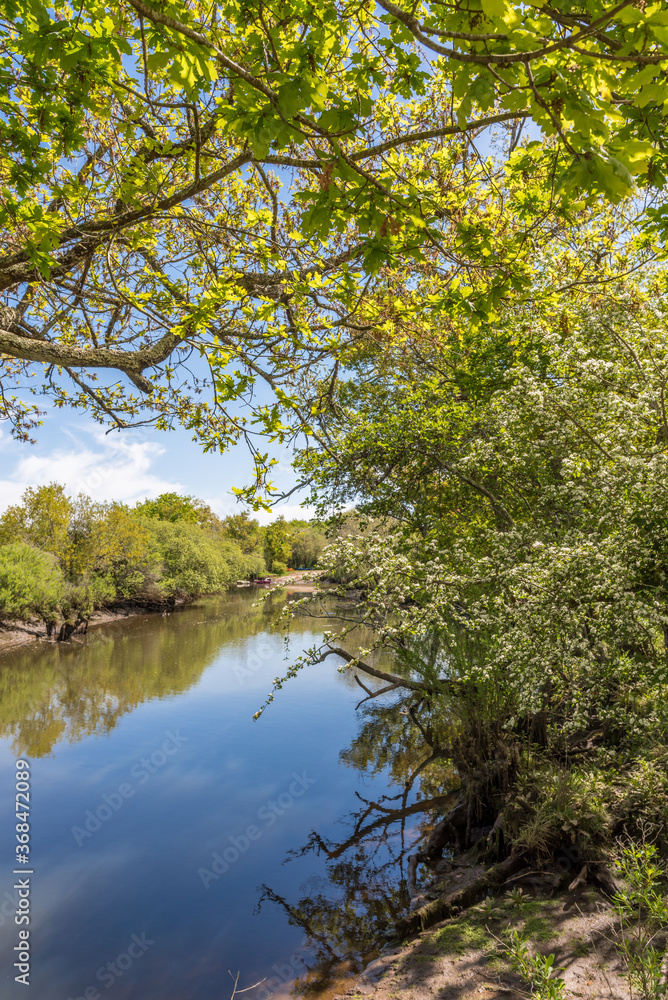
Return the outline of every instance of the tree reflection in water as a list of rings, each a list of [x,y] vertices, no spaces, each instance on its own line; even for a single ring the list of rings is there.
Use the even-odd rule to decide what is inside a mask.
[[[347,829],[344,837],[329,837],[313,829],[305,846],[290,852],[285,862],[312,853],[326,857],[327,878],[309,880],[300,887],[301,897],[293,902],[263,884],[257,910],[267,903],[278,905],[287,915],[289,923],[304,930],[307,970],[292,983],[292,995],[308,995],[320,992],[343,974],[359,972],[376,951],[395,921],[407,912],[414,889],[410,884],[409,857],[430,832],[430,815],[455,801],[457,779],[430,737],[429,730],[416,714],[417,707],[404,698],[391,704],[365,705],[359,733],[353,744],[339,755],[342,763],[370,774],[386,769],[398,792],[373,801],[356,794],[361,806],[338,822]],[[452,789],[444,794],[433,794],[433,789]]]
[[[77,742],[92,735],[110,734],[124,716],[146,701],[171,697],[192,688],[222,649],[259,631],[267,630],[283,602],[279,596],[260,608],[253,608],[254,594],[233,592],[223,597],[212,598],[168,616],[152,615],[129,618],[102,628],[93,628],[84,640],[67,643],[39,642],[0,653],[0,738],[11,738],[14,752],[36,758],[51,755],[57,745]]]
[[[361,706],[359,734],[340,755],[341,764],[368,778],[383,773],[391,793],[373,802],[358,794],[359,807],[340,820],[337,830],[313,830],[306,844],[290,853],[286,861],[314,854],[325,859],[326,872],[302,885],[294,898],[287,898],[264,884],[258,906],[277,905],[305,935],[305,973],[299,974],[300,959],[292,963],[298,977],[291,987],[285,978],[278,990],[260,986],[246,1000],[258,1000],[290,990],[298,996],[318,991],[342,974],[359,970],[396,919],[407,911],[410,901],[408,857],[429,831],[430,813],[447,805],[452,796],[441,792],[455,787],[456,779],[441,748],[447,741],[449,721],[446,703],[427,704],[413,691],[401,697],[397,690]],[[196,685],[203,672],[225,650],[242,646],[248,636],[271,635],[271,624],[284,601],[279,595],[260,607],[252,607],[252,595],[240,593],[208,601],[166,619],[156,616],[132,619],[91,633],[83,645],[39,644],[0,656],[0,737],[12,739],[14,752],[35,758],[51,755],[61,745],[112,732],[122,718],[146,701],[171,697]],[[290,627],[297,643],[313,642],[314,625],[306,616]],[[346,669],[339,682],[356,689],[356,671]],[[282,638],[276,633],[276,660],[283,655]],[[372,689],[382,685],[366,678]]]

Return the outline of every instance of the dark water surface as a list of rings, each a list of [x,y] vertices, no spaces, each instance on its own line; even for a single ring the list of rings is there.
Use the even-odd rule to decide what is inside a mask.
[[[93,630],[84,645],[35,645],[0,655],[0,954],[3,998],[149,1000],[230,1000],[237,972],[239,990],[265,980],[243,997],[256,1000],[320,990],[343,972],[360,966],[378,932],[406,907],[405,852],[418,833],[418,813],[393,823],[363,802],[402,792],[396,761],[389,767],[388,738],[403,719],[375,700],[371,714],[353,710],[363,694],[352,676],[339,674],[334,656],[287,684],[258,722],[251,718],[287,664],[282,634],[269,627],[277,608],[252,609],[248,592],[238,592],[171,615],[136,618]],[[30,988],[14,982],[13,964],[19,929],[14,920],[14,786],[17,755],[31,761],[31,803]],[[318,642],[321,623],[301,621],[291,633],[292,656]],[[363,837],[356,837],[350,811],[356,811]]]

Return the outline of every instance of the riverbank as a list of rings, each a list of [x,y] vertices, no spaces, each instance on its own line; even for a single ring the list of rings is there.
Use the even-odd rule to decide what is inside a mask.
[[[44,622],[35,619],[27,622],[21,622],[17,621],[0,623],[0,653],[31,643],[42,642],[57,643],[56,635],[48,636]],[[151,608],[143,606],[130,604],[114,609],[100,609],[93,614],[88,622],[88,629],[110,624],[132,617],[158,614],[166,612],[155,607]],[[188,602],[183,601],[176,603],[168,609],[171,611],[186,606]],[[81,640],[83,634],[76,632],[68,641]]]
[[[0,622],[0,653],[31,643],[41,642],[56,643],[56,635],[48,636],[44,622],[38,619],[33,619],[26,622],[15,621]],[[191,601],[186,599],[162,606],[153,604],[145,605],[130,601],[115,608],[105,608],[95,611],[88,622],[88,629],[115,623],[131,617],[170,613],[174,610],[187,606]],[[287,593],[311,593],[315,591],[315,584],[310,581],[318,571],[297,571],[272,581],[272,587],[279,586],[283,587]],[[80,641],[82,637],[82,630],[77,630],[70,639]]]
[[[379,1000],[433,1000],[434,995],[440,1000],[518,1000],[536,995],[525,978],[517,972],[507,951],[514,932],[528,938],[530,954],[554,955],[554,968],[564,983],[564,991],[553,995],[584,1000],[628,1000],[629,989],[618,953],[619,930],[615,912],[610,903],[595,889],[587,889],[579,893],[563,892],[543,896],[527,893],[509,885],[503,892],[462,913],[428,928],[412,940],[389,946],[371,963],[346,992],[333,1000],[369,997]],[[455,883],[476,877],[475,866],[460,867],[453,865],[449,874]]]

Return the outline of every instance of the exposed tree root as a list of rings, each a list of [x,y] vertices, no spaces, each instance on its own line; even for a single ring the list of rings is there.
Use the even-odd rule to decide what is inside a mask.
[[[483,872],[477,879],[461,889],[443,896],[426,904],[400,919],[396,924],[397,937],[403,938],[416,934],[430,926],[475,904],[487,894],[502,885],[507,879],[524,866],[525,862],[521,855],[511,854],[508,858]]]
[[[438,823],[434,828],[424,850],[421,855],[421,859],[430,862],[442,857],[442,853],[445,846],[452,845],[464,844],[468,818],[468,806],[463,796],[457,803]]]

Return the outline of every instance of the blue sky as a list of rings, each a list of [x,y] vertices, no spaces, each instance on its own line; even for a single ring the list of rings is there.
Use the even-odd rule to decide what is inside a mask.
[[[194,495],[204,500],[221,516],[243,510],[230,490],[251,482],[252,464],[248,451],[242,444],[226,454],[204,454],[187,431],[161,432],[146,428],[108,433],[84,415],[49,408],[42,427],[37,432],[37,445],[23,444],[12,440],[7,424],[0,424],[0,510],[17,501],[25,488],[55,481],[64,485],[70,494],[85,493],[100,501],[117,500],[130,503],[168,491]],[[300,507],[300,497],[295,493],[285,504],[276,507],[273,516],[259,511],[255,516],[264,524],[280,514],[289,517],[310,517],[310,509]],[[290,450],[276,451],[279,464],[273,478],[277,485],[287,491],[295,484],[296,478],[290,466]]]

